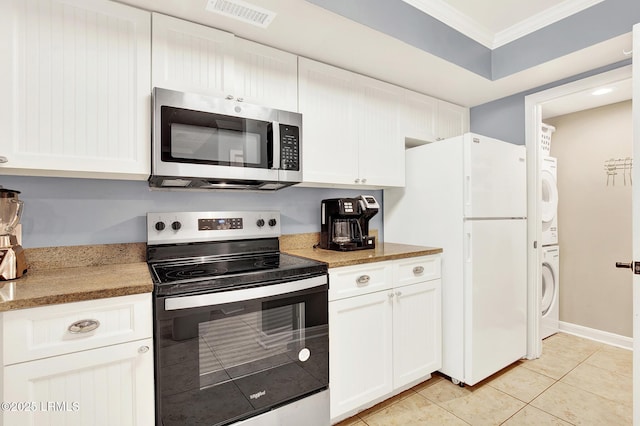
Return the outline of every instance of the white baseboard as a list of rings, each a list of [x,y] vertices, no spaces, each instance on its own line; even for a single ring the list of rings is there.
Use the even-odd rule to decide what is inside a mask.
[[[559,321],[559,330],[563,332],[592,340],[629,350],[633,350],[633,338],[620,335],[600,330],[590,328],[570,323]]]

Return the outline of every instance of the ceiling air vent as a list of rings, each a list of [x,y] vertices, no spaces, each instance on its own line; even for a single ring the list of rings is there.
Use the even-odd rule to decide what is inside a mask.
[[[265,28],[272,22],[276,15],[276,13],[240,0],[208,0],[206,10],[216,13],[251,24]]]

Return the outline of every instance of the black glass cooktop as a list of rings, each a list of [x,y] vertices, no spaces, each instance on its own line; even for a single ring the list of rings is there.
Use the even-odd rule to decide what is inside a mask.
[[[169,295],[173,294],[221,291],[229,289],[271,284],[325,274],[327,273],[327,267],[324,263],[278,252],[266,254],[233,256],[223,258],[202,260],[198,259],[171,261],[150,264],[157,294]]]
[[[157,278],[160,283],[207,278],[232,274],[246,273],[279,268],[280,264],[280,253],[274,254],[243,256],[217,260],[203,261],[179,262],[153,265],[153,269]]]

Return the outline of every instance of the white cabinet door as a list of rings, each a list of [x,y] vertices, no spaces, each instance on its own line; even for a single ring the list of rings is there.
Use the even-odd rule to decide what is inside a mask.
[[[253,42],[236,38],[234,34],[153,12],[153,45],[152,56],[153,67],[152,76],[153,86],[182,91],[227,97],[237,100],[290,111],[297,111],[297,56],[292,54]]]
[[[308,186],[340,186],[357,187],[363,185],[376,188],[404,185],[404,142],[398,131],[399,90],[395,86],[347,71],[303,58],[299,58],[299,107],[304,119],[303,132],[303,181]]]
[[[331,418],[335,419],[340,416],[390,392],[392,388],[392,298],[388,297],[393,293],[389,290],[329,302],[330,362],[330,384]]]
[[[436,134],[438,103],[437,99],[415,92],[403,88],[400,115],[400,134],[406,138],[422,142],[432,142],[436,140]]]
[[[1,155],[8,161],[0,165],[0,173],[67,176],[147,179],[150,166],[150,16],[148,12],[106,0],[8,0],[1,3],[0,37],[5,58],[0,63],[0,126],[3,130],[0,136]]]
[[[399,287],[394,289],[393,327],[394,388],[400,387],[427,376],[441,367],[441,283],[439,279]]]
[[[354,91],[354,73],[303,58],[299,58],[299,109],[303,116],[303,143],[302,147],[303,161],[303,181],[309,183],[354,185],[358,176],[358,156],[357,123],[353,112],[357,95]]]
[[[4,425],[79,425],[154,425],[154,384],[152,338],[13,365],[4,368],[3,401],[31,403],[28,410],[3,410]]]
[[[399,133],[399,106],[400,94],[397,87],[368,77],[358,76],[356,83],[360,89],[361,96],[358,104],[356,117],[358,125],[359,153],[359,175],[360,183],[377,187],[390,186],[404,186],[404,163],[405,159],[404,140]]]
[[[467,108],[439,100],[438,103],[437,128],[437,139],[439,140],[461,135],[464,133],[469,131],[469,109]]]
[[[232,51],[235,35],[212,28],[156,13],[153,13],[152,80],[153,87],[160,87],[179,91],[199,93],[221,96],[231,95],[234,89],[233,78],[233,60]]]
[[[233,94],[236,98],[240,97],[245,101],[287,111],[298,111],[297,56],[293,54],[279,50],[250,41],[237,38],[234,41],[234,86]]]

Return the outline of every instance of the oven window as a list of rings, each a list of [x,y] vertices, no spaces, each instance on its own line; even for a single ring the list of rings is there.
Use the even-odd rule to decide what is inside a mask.
[[[160,415],[164,425],[179,424],[224,424],[260,413],[272,407],[324,389],[328,383],[328,332],[326,291],[320,293],[290,298],[236,303],[194,310],[190,312],[177,312],[158,322],[157,339],[157,374],[158,391],[161,404]]]
[[[268,159],[269,123],[262,121],[202,112],[164,106],[161,113],[162,127],[162,161],[260,168],[268,168]]]

